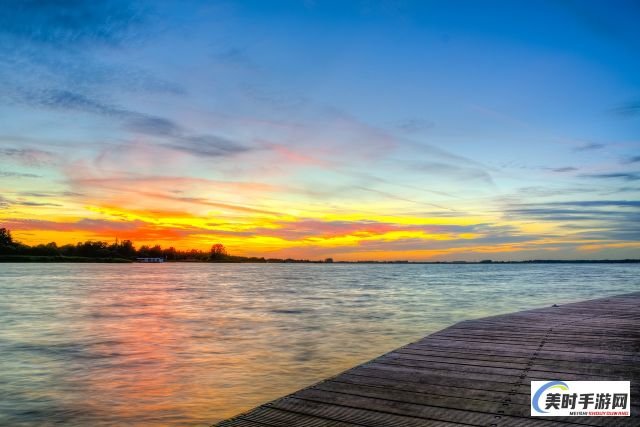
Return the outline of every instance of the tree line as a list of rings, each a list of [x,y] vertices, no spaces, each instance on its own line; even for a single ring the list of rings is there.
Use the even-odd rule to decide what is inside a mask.
[[[209,251],[204,251],[196,249],[180,250],[173,247],[164,248],[159,245],[143,245],[137,248],[131,240],[116,241],[112,243],[91,240],[74,244],[68,244],[60,246],[54,242],[30,246],[14,240],[9,229],[0,227],[0,255],[4,260],[33,257],[33,261],[38,261],[41,257],[46,257],[50,260],[79,260],[96,259],[105,260],[117,259],[134,261],[138,258],[162,258],[167,261],[222,262],[312,262],[308,260],[302,260],[256,257],[246,257],[230,255],[223,244],[219,243],[213,244]]]
[[[60,246],[54,242],[30,246],[14,240],[9,229],[0,227],[0,255],[47,256],[98,258],[118,258],[132,260],[139,258],[161,258],[172,261],[222,261],[228,258],[233,258],[222,244],[214,244],[209,252],[195,249],[185,250],[180,250],[173,247],[164,248],[159,245],[144,245],[137,248],[131,240],[116,241],[112,243],[91,240],[74,244],[68,244]]]

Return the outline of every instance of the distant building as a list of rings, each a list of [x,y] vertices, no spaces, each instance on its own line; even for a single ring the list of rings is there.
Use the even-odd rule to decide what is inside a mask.
[[[327,263],[332,263],[334,262],[333,259],[334,258],[326,258],[324,262]]]
[[[137,262],[146,263],[162,263],[164,262],[164,258],[136,258]]]

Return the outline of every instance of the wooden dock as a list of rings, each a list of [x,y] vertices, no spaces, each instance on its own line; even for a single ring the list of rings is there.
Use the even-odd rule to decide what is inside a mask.
[[[380,427],[527,426],[535,427],[558,426],[640,426],[640,292],[629,294],[461,322],[319,383],[217,424],[221,427],[339,427],[362,426]],[[530,417],[530,380],[631,380],[631,417]]]

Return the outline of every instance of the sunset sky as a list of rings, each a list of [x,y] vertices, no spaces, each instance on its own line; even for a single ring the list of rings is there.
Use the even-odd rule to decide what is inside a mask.
[[[132,239],[134,243],[204,249],[220,241],[234,254],[273,257],[397,260],[640,258],[640,3],[636,1],[311,1],[98,1],[96,2],[1,1],[0,36],[0,226],[11,229],[15,238],[27,244],[97,240]]]

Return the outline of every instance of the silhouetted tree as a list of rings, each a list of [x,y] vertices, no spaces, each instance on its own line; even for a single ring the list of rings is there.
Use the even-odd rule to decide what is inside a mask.
[[[0,228],[0,254],[3,255],[16,254],[17,250],[16,246],[13,241],[10,230],[6,228]]]
[[[210,250],[210,260],[215,261],[220,261],[225,259],[228,255],[227,251],[224,245],[219,243],[217,243],[212,246]]]
[[[55,242],[51,242],[45,245],[41,244],[37,245],[27,249],[25,251],[32,255],[45,256],[57,256],[61,254]]]
[[[12,238],[10,230],[6,228],[0,228],[0,246],[9,246],[13,244],[13,238]]]
[[[178,254],[175,248],[173,247],[169,247],[171,248],[165,249],[163,251],[163,257],[167,260],[174,260],[178,259]]]
[[[106,242],[98,241],[87,241],[83,243],[79,242],[76,246],[76,255],[80,256],[89,257],[110,257],[112,253],[108,248],[108,244]]]
[[[159,258],[163,256],[162,249],[160,245],[156,245],[152,247],[151,247],[148,252],[150,257],[157,258]]]
[[[74,256],[76,252],[76,245],[67,244],[66,245],[60,246],[58,249],[61,255],[64,256]]]
[[[137,255],[140,257],[150,257],[149,253],[150,249],[151,248],[147,245],[142,245],[137,252]]]
[[[117,256],[124,258],[132,259],[136,257],[136,250],[131,240],[123,240],[115,245],[115,247],[113,250]]]

